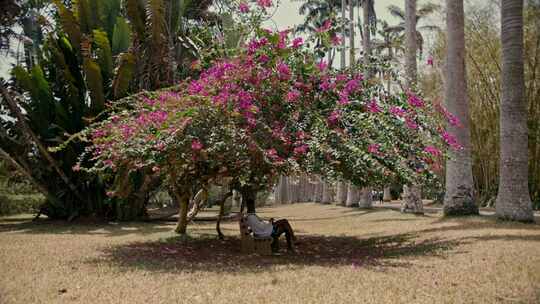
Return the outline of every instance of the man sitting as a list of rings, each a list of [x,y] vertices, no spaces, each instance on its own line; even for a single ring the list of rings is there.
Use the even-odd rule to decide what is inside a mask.
[[[279,249],[279,239],[280,235],[284,233],[287,241],[287,247],[289,251],[294,251],[292,242],[296,239],[292,228],[289,223],[286,219],[282,219],[274,222],[271,218],[270,222],[266,222],[261,219],[254,213],[247,213],[247,224],[251,229],[255,237],[267,237],[271,236],[273,239],[271,246],[273,252],[277,252]]]

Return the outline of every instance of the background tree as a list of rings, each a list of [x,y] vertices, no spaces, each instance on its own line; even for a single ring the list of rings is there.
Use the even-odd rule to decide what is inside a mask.
[[[416,0],[405,0],[405,38],[406,43],[405,52],[405,88],[408,90],[415,90],[417,83],[417,67],[416,54],[417,50],[416,9]],[[423,205],[420,187],[417,185],[405,185],[403,192],[403,201],[401,210],[405,212],[411,212],[420,214],[423,213]]]
[[[496,213],[499,218],[503,219],[527,222],[533,222],[534,218],[528,185],[528,138],[527,111],[524,94],[523,31],[523,0],[501,0],[501,30],[502,52],[502,92],[500,122],[501,141],[500,166],[500,180],[496,206]]]
[[[417,26],[416,27],[417,49],[420,53],[420,56],[422,56],[424,45],[424,39],[422,31],[430,31],[439,29],[439,27],[435,25],[426,24],[422,25],[418,25],[424,20],[435,12],[440,9],[440,6],[432,3],[431,2],[427,2],[417,9],[416,18],[415,22]],[[400,36],[403,41],[405,41],[405,31],[406,15],[405,11],[398,6],[394,5],[387,6],[389,11],[392,15],[400,20],[398,24],[393,26],[390,26],[385,30],[394,32]]]
[[[447,31],[448,35],[446,68],[445,103],[449,111],[455,115],[457,120],[448,127],[461,145],[462,149],[450,152],[446,165],[446,181],[444,205],[443,211],[445,215],[465,215],[478,214],[478,208],[475,201],[473,181],[470,136],[470,123],[466,76],[465,53],[464,16],[463,1],[447,1]]]

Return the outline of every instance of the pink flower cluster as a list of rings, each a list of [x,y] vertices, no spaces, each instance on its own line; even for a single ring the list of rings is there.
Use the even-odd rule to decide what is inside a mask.
[[[257,4],[262,8],[272,7],[271,6],[273,5],[272,0],[257,0]]]
[[[249,7],[247,3],[245,2],[241,2],[239,5],[239,9],[241,13],[248,13],[249,11]]]
[[[422,99],[413,93],[412,92],[408,92],[407,94],[408,98],[408,103],[413,107],[423,107],[424,105],[424,103]]]
[[[329,19],[328,19],[324,21],[322,26],[316,29],[316,32],[320,33],[327,32],[332,26],[332,21]]]
[[[373,144],[370,144],[368,147],[368,152],[375,155],[379,156],[383,154],[382,153],[380,150],[381,145],[377,143]]]
[[[378,113],[382,112],[382,108],[379,105],[375,99],[373,99],[367,104],[367,108],[369,112],[374,113]]]

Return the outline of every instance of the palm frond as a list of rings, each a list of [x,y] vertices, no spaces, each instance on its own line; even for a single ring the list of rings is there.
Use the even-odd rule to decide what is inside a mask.
[[[107,33],[101,30],[93,30],[93,36],[94,42],[97,47],[96,51],[97,55],[97,61],[101,68],[101,72],[104,80],[107,81],[111,78],[113,70],[112,53],[109,41],[107,37]]]
[[[90,103],[90,107],[92,114],[97,114],[101,112],[104,108],[105,103],[105,99],[103,87],[103,79],[101,74],[101,70],[99,66],[95,61],[90,58],[86,57],[83,61],[83,68],[86,78],[86,83],[89,90],[91,99]]]
[[[403,9],[395,5],[389,5],[387,8],[391,15],[400,19],[401,20],[405,20],[405,13]]]
[[[131,31],[129,25],[123,17],[116,17],[116,23],[114,27],[112,38],[112,49],[113,55],[116,55],[127,50],[130,44],[131,40]]]
[[[63,30],[67,35],[73,47],[78,50],[80,46],[82,40],[82,36],[78,21],[77,21],[76,17],[72,11],[68,10],[60,0],[53,0],[54,4],[57,6],[61,25]]]

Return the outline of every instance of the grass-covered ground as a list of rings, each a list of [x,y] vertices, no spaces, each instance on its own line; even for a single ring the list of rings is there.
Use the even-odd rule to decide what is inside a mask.
[[[498,222],[490,217],[474,217],[459,219],[442,219],[437,213],[421,217],[378,208],[367,211],[327,205],[298,204],[260,209],[261,216],[278,218],[287,217],[297,231],[299,242],[296,253],[265,257],[240,254],[237,222],[224,223],[223,229],[228,237],[224,242],[215,238],[214,223],[197,223],[189,227],[191,239],[181,241],[173,232],[173,223],[139,223],[70,225],[43,220],[36,223],[28,222],[30,216],[0,218],[0,303],[540,303],[540,225]]]

